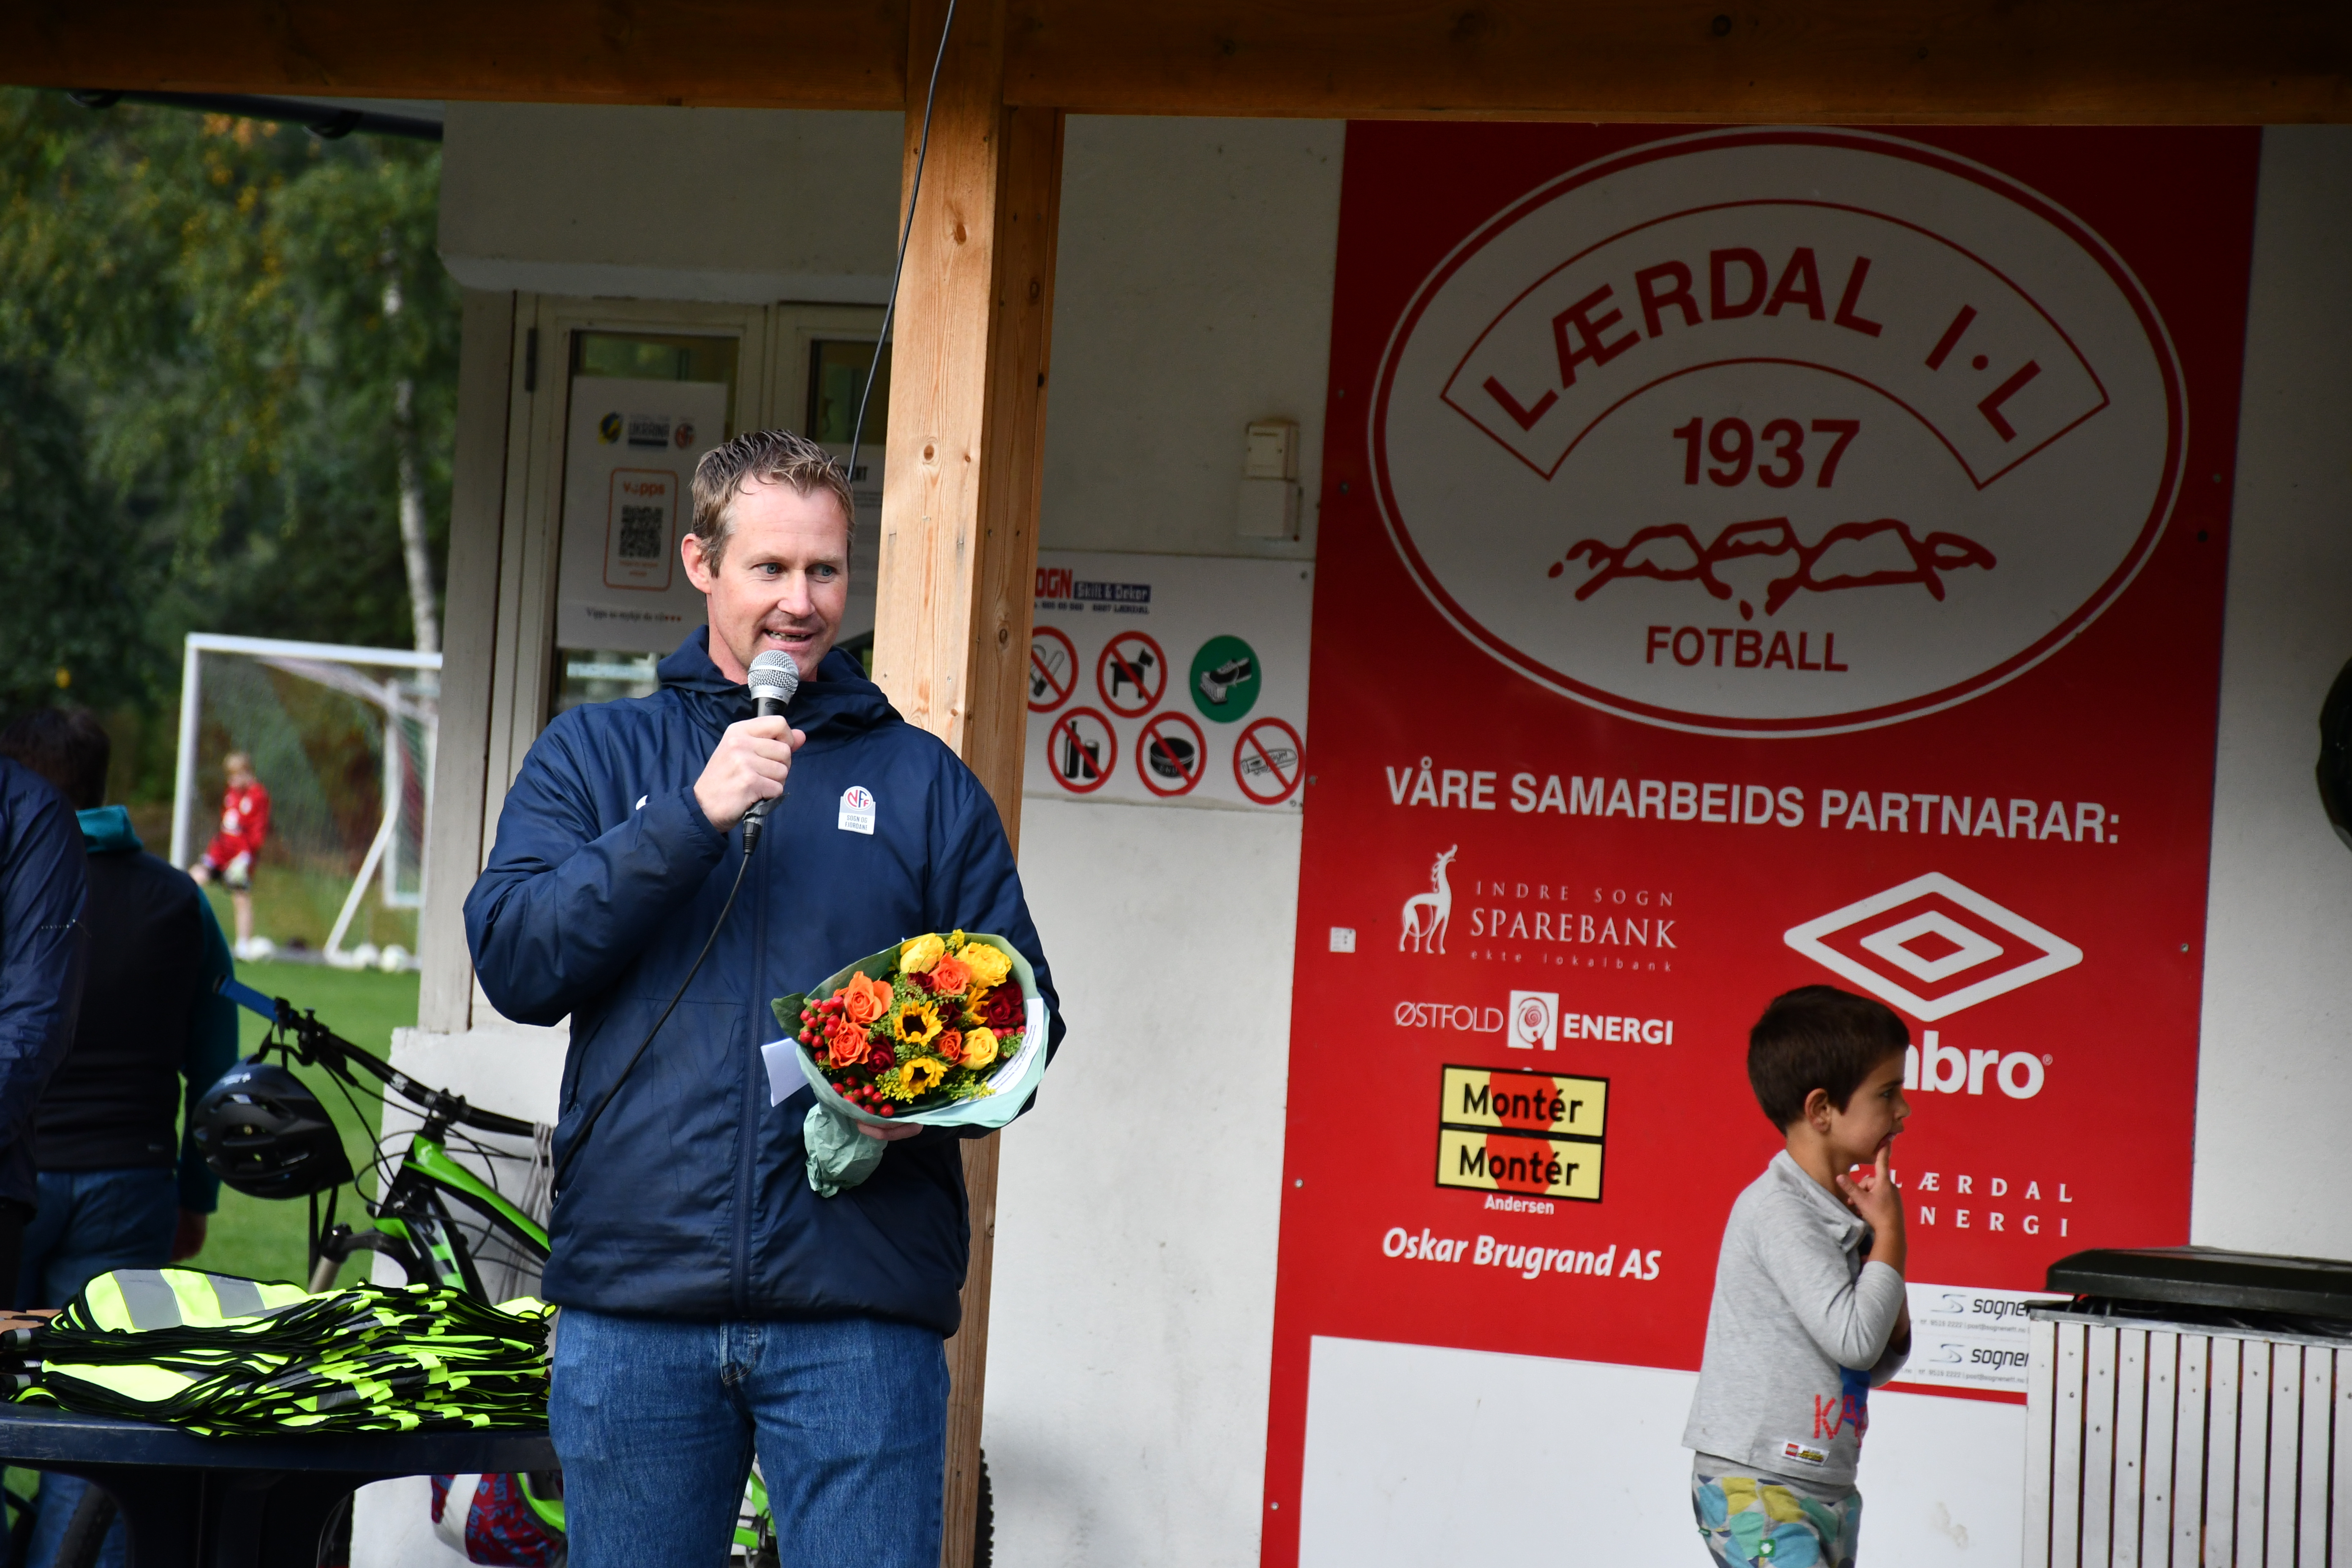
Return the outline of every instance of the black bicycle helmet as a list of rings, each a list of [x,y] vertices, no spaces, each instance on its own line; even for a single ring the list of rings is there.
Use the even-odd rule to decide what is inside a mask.
[[[2347,847],[2352,847],[2352,661],[2337,676],[2323,705],[2320,721],[2322,750],[2317,768],[2317,780],[2323,805],[2336,833]]]
[[[255,1058],[239,1062],[199,1100],[192,1119],[192,1137],[209,1168],[235,1191],[260,1199],[289,1199],[320,1192],[353,1178],[341,1137],[322,1103],[289,1068]]]

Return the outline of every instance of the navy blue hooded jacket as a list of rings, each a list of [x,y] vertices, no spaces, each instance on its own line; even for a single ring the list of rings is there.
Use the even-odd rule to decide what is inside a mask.
[[[802,1127],[811,1090],[772,1107],[759,1046],[780,1037],[770,999],[807,990],[850,963],[922,931],[964,929],[1002,934],[1031,960],[1050,1007],[1055,994],[997,811],[977,779],[936,737],[905,721],[848,656],[835,650],[797,690],[787,717],[806,737],[746,873],[739,901],[691,987],[594,1129],[556,1197],[542,1294],[557,1303],[608,1312],[682,1319],[881,1317],[955,1331],[970,1230],[958,1136],[941,1129],[890,1144],[875,1175],[834,1198],[816,1197],[805,1180]],[[728,724],[753,715],[748,688],[727,681],[709,658],[706,626],[661,664],[656,695],[577,708],[557,716],[533,746],[502,807],[492,856],[464,906],[469,943],[483,990],[506,1017],[542,1026],[572,1019],[554,1147],[559,1160],[676,992],[719,916],[740,858],[740,826],[722,837],[702,814],[691,789]],[[875,798],[872,834],[840,826],[842,794],[860,785]]]
[[[33,1132],[35,1115],[47,1082],[68,1053],[76,1030],[87,955],[87,858],[73,808],[44,778],[12,760],[0,757],[0,1195],[31,1208],[37,1202],[37,1183]]]

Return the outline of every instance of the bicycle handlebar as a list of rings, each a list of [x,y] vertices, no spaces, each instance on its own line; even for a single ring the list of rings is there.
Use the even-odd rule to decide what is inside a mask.
[[[317,1020],[314,1012],[298,1013],[287,998],[273,998],[226,975],[215,985],[219,994],[270,1021],[273,1026],[295,1035],[291,1054],[346,1078],[353,1068],[366,1072],[428,1114],[488,1132],[525,1137],[536,1134],[534,1122],[474,1108],[459,1096],[420,1083],[375,1055],[340,1037]]]

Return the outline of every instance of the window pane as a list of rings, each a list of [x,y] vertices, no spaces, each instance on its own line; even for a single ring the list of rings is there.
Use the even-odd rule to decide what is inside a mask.
[[[738,433],[735,395],[740,342],[737,337],[582,331],[573,333],[572,374],[627,379],[721,383],[728,384],[727,436]]]
[[[869,367],[874,364],[875,342],[869,340],[818,341],[812,343],[808,430],[813,438],[823,444],[845,446],[851,439]],[[875,376],[860,441],[866,447],[880,447],[886,443],[889,391],[889,353],[884,344],[879,370]]]
[[[724,439],[737,432],[740,339],[733,335],[583,331],[572,334],[572,382],[585,378],[722,384],[726,388]],[[577,647],[560,645],[551,670],[551,716],[583,703],[650,694],[656,688],[656,665],[670,649]],[[685,459],[715,442],[707,433],[677,456]],[[691,471],[690,460],[678,468],[680,479]],[[567,527],[563,532],[569,543],[579,531]],[[665,550],[674,548],[676,540],[664,536]],[[677,495],[672,504],[685,505],[685,498]]]

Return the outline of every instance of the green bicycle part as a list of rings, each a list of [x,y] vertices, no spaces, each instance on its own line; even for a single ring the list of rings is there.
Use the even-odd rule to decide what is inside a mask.
[[[438,1143],[418,1141],[411,1142],[406,1162],[441,1185],[453,1189],[478,1205],[485,1207],[543,1250],[550,1246],[546,1230],[452,1157]]]

